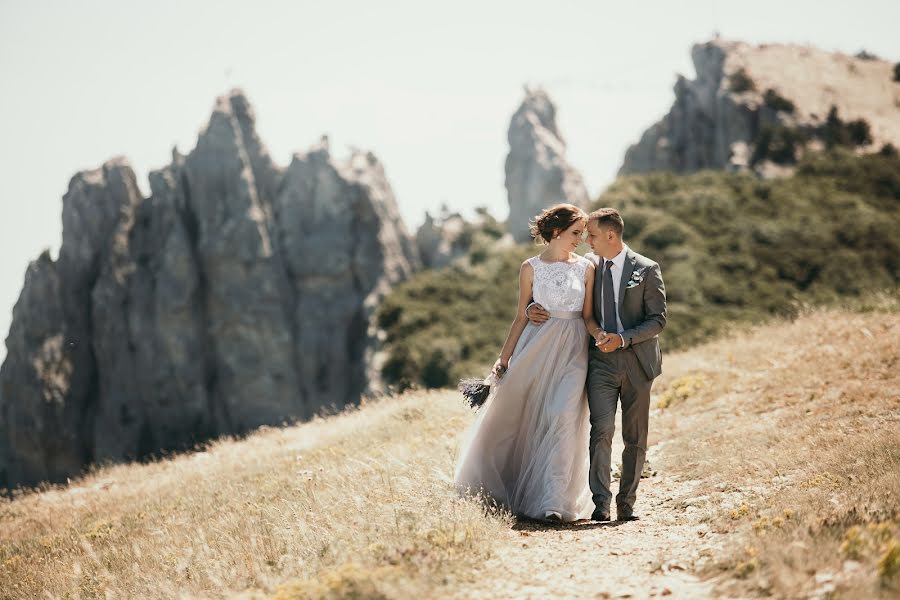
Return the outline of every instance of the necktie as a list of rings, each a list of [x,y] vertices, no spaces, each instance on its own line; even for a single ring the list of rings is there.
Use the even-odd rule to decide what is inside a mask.
[[[613,263],[612,261],[606,261],[603,273],[602,287],[603,325],[603,329],[609,333],[617,333],[618,331],[616,312],[615,295],[613,281],[613,276],[611,270]]]

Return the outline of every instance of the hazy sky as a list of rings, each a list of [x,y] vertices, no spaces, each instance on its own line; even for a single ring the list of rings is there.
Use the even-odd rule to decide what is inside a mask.
[[[54,2],[0,0],[0,283],[0,335],[5,337],[27,264],[46,247],[56,256],[61,238],[61,199],[72,175],[120,154],[128,157],[146,194],[148,171],[168,164],[173,146],[186,153],[193,148],[198,130],[206,123],[216,97],[234,86],[242,86],[256,110],[259,133],[277,162],[286,166],[293,151],[303,151],[327,132],[334,156],[345,157],[349,145],[370,149],[382,160],[410,231],[420,224],[426,210],[436,213],[442,203],[467,215],[481,204],[503,219],[507,213],[503,168],[509,119],[521,100],[523,83],[542,84],[556,103],[571,162],[582,172],[593,197],[612,180],[627,146],[669,109],[677,72],[693,78],[689,47],[719,31],[724,38],[761,42],[809,43],[825,49],[854,53],[863,48],[892,60],[900,60],[900,0],[724,2],[720,0],[555,2],[469,0],[381,2],[92,1]]]

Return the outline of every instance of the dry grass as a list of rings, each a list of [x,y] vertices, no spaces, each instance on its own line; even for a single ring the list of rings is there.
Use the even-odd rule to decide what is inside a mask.
[[[894,597],[900,592],[900,317],[894,308],[879,313],[857,314],[836,310],[813,311],[792,324],[773,324],[666,359],[666,374],[659,386],[660,428],[668,433],[662,468],[699,481],[696,497],[680,499],[679,507],[700,509],[720,550],[711,555],[705,575],[720,577],[718,592],[728,596],[771,595],[778,597],[828,596],[869,598]]]
[[[478,503],[455,499],[450,481],[458,433],[470,417],[460,402],[448,402],[447,395],[417,393],[370,404],[361,409],[287,429],[264,430],[242,441],[223,441],[200,453],[146,465],[125,465],[102,469],[71,486],[0,503],[0,598],[72,597],[215,597],[237,593],[252,597],[270,595],[278,598],[411,596],[423,590],[437,590],[466,575],[467,567],[489,555],[492,539],[510,526],[506,515],[486,513]]]
[[[465,583],[484,580],[483,561],[496,549],[522,544],[507,515],[486,511],[478,501],[456,499],[450,479],[458,435],[472,417],[454,392],[416,392],[294,427],[264,430],[244,440],[217,442],[206,451],[145,465],[122,465],[102,469],[67,488],[28,494],[0,505],[0,598],[71,597],[207,597],[342,598],[445,597]],[[789,323],[770,323],[665,359],[665,374],[655,388],[658,406],[651,423],[660,499],[656,509],[666,515],[630,533],[657,542],[667,538],[666,522],[690,525],[700,560],[689,563],[715,582],[717,593],[731,597],[892,597],[900,585],[900,319],[895,304],[866,313],[820,309]],[[537,536],[560,556],[582,561],[586,539],[611,552],[622,553],[613,528],[574,533],[565,529]],[[635,572],[607,572],[601,563],[584,570],[584,576],[626,582],[645,572],[646,564],[629,556],[619,564]],[[522,573],[538,568],[535,554],[522,554]],[[503,572],[490,571],[491,583],[504,590]],[[667,497],[663,490],[690,490],[690,497]],[[591,582],[567,581],[573,590]]]

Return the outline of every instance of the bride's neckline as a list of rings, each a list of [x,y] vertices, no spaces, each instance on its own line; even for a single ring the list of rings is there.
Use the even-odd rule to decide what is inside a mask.
[[[574,260],[564,260],[566,261],[559,260],[555,261],[547,260],[543,259],[539,254],[536,258],[540,261],[549,264],[574,264],[578,262],[579,257],[577,254]]]

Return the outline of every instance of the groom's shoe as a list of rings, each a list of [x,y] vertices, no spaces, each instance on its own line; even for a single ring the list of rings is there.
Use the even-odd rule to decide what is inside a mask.
[[[610,513],[606,510],[601,509],[597,507],[593,512],[591,518],[592,521],[600,521],[602,522],[611,520]]]
[[[618,504],[617,507],[617,521],[632,521],[640,519],[638,516],[634,515],[632,507],[626,505]]]

